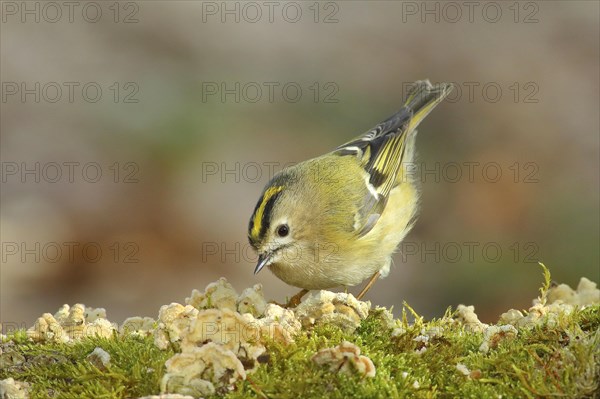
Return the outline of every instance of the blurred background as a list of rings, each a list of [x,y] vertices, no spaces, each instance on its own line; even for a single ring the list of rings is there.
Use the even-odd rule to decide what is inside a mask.
[[[377,283],[366,299],[399,311],[404,300],[425,317],[440,317],[448,306],[473,305],[483,321],[493,321],[508,308],[528,308],[542,280],[538,259],[548,266],[555,281],[576,286],[581,276],[600,281],[599,236],[599,2],[582,1],[524,2],[194,2],[3,2],[1,33],[1,216],[0,321],[5,325],[29,326],[44,312],[54,312],[64,303],[105,307],[112,322],[135,315],[156,317],[160,305],[183,301],[193,288],[201,289],[223,275],[239,290],[262,282],[267,298],[281,301],[297,292],[266,271],[253,276],[256,258],[246,240],[248,219],[268,178],[283,167],[326,152],[375,125],[398,109],[410,82],[421,79],[456,83],[456,91],[421,124],[418,142],[423,197],[420,218],[395,257],[391,275]]]

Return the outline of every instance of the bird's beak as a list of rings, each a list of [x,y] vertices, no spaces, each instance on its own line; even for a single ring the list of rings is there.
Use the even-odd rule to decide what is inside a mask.
[[[254,275],[260,272],[269,262],[271,260],[272,254],[272,253],[267,252],[269,253],[260,254],[258,259],[258,263],[254,271]]]

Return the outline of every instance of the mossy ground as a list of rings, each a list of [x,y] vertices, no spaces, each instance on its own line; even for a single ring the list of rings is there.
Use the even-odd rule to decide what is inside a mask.
[[[372,309],[369,315],[352,334],[331,325],[322,325],[302,331],[290,345],[274,341],[266,342],[267,356],[255,372],[229,390],[221,391],[218,397],[235,398],[472,398],[537,398],[554,397],[577,398],[600,398],[600,305],[587,306],[519,329],[517,334],[500,334],[490,343],[488,352],[479,350],[485,335],[455,320],[449,308],[443,318],[425,321],[405,303],[401,319],[393,324],[402,331],[394,335],[389,318],[390,313],[382,309]],[[152,337],[124,336],[115,335],[111,338],[84,338],[69,344],[48,343],[38,344],[29,341],[24,330],[11,333],[0,345],[0,380],[10,378],[31,383],[30,398],[135,398],[159,393],[166,360],[175,354],[174,348],[159,350]],[[376,366],[376,377],[369,378],[333,372],[326,367],[316,365],[310,358],[320,349],[333,347],[345,340],[354,343]],[[98,346],[110,354],[110,365],[100,369],[86,358]],[[545,279],[539,297],[542,304],[546,304],[551,276],[542,264]],[[462,371],[456,368],[459,363],[464,366]]]
[[[301,334],[293,344],[267,343],[269,359],[244,381],[238,382],[234,389],[222,394],[228,398],[346,398],[350,397],[371,398],[445,398],[596,397],[600,377],[600,306],[595,305],[562,317],[553,327],[547,324],[529,329],[520,329],[516,337],[502,339],[487,354],[478,351],[484,334],[470,331],[447,317],[426,322],[417,317],[413,323],[402,322],[405,333],[394,338],[381,310],[373,310],[354,333],[348,334],[333,326],[320,326]],[[11,335],[10,341],[4,343],[0,371],[0,380],[10,377],[32,384],[31,398],[133,398],[158,393],[165,362],[175,352],[158,350],[151,338],[116,337],[112,339],[86,338],[74,344],[35,344],[28,341],[21,330]],[[355,343],[375,364],[377,371],[376,378],[364,378],[334,373],[313,363],[310,358],[317,350],[338,345],[343,339]],[[100,370],[85,359],[97,346],[111,354],[111,364],[108,370]],[[442,334],[431,338],[422,353],[423,342],[413,340],[424,331],[441,327]],[[470,377],[456,370],[457,362],[463,364],[471,371]]]
[[[573,314],[553,328],[537,328],[519,331],[518,337],[500,341],[497,347],[485,355],[478,350],[483,334],[470,332],[443,319],[406,325],[406,333],[394,338],[375,310],[354,334],[345,334],[335,328],[323,327],[303,336],[290,346],[274,345],[270,347],[271,358],[269,364],[238,385],[238,389],[226,396],[230,398],[261,397],[267,398],[320,398],[324,397],[343,398],[353,397],[368,398],[461,398],[576,397],[593,397],[599,378],[600,348],[600,306],[595,306]],[[319,349],[336,345],[344,339],[355,343],[376,364],[377,374],[373,379],[334,374],[311,363],[310,357]],[[425,330],[442,326],[444,334],[429,341],[425,352],[417,353],[423,344],[413,340]],[[467,377],[456,369],[456,363],[462,363],[472,371],[472,377]]]
[[[3,343],[0,358],[0,380],[11,377],[16,380],[29,382],[31,386],[30,398],[134,398],[159,392],[159,384],[165,369],[164,362],[175,353],[170,350],[162,351],[155,346],[152,338],[127,337],[101,338],[85,338],[73,344],[44,343],[38,344],[30,342],[22,330],[9,336],[10,341]],[[109,370],[101,370],[88,361],[87,356],[97,347],[101,347],[111,355]]]

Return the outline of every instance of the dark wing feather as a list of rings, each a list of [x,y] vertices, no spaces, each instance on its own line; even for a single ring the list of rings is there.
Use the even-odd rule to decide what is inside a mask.
[[[397,184],[398,176],[407,147],[407,138],[422,120],[450,91],[452,86],[448,84],[431,85],[428,81],[418,81],[414,85],[408,96],[405,104],[398,112],[357,138],[337,148],[334,153],[344,156],[356,156],[367,174],[368,178],[365,183],[369,192],[358,210],[358,222],[355,227],[360,237],[365,235],[374,227],[384,210],[391,191]]]

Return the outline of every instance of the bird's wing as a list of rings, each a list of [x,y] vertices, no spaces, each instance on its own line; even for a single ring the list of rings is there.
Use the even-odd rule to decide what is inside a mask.
[[[337,148],[333,153],[343,156],[356,156],[365,172],[365,183],[368,190],[366,197],[358,210],[355,220],[355,230],[359,236],[364,236],[375,226],[384,210],[391,191],[398,184],[398,178],[405,153],[413,148],[407,148],[413,145],[414,140],[408,140],[409,136],[416,133],[415,129],[428,113],[445,98],[452,88],[450,84],[431,85],[428,81],[417,81],[409,93],[405,104],[398,112],[357,138]]]

